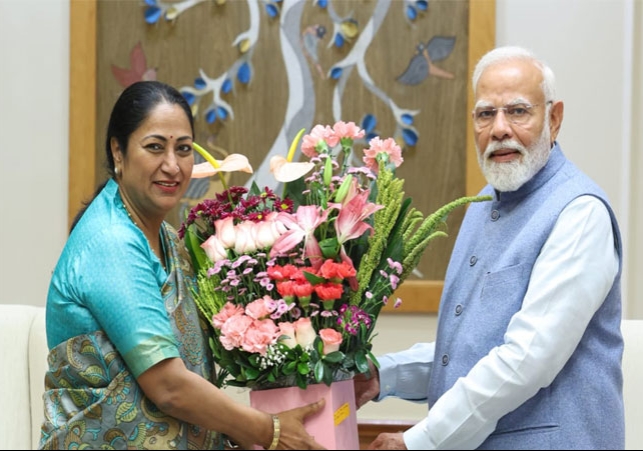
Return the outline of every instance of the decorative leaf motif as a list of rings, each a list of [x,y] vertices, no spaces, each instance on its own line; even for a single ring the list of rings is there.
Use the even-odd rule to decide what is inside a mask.
[[[417,17],[417,11],[413,6],[409,5],[408,5],[406,9],[406,15],[409,20],[414,21]]]
[[[149,24],[155,24],[159,20],[162,15],[162,9],[156,6],[151,6],[145,10],[145,21]]]
[[[413,130],[409,129],[403,129],[402,134],[405,143],[409,146],[414,146],[417,144],[418,138],[417,134]]]
[[[452,53],[455,46],[456,37],[450,36],[452,37],[444,36],[436,36],[431,38],[427,44],[427,51],[432,62],[440,61],[445,59]]]
[[[251,78],[251,69],[250,65],[246,62],[244,62],[239,68],[237,74],[237,78],[241,84],[247,84],[250,82]]]
[[[135,403],[127,401],[119,404],[116,411],[116,420],[117,424],[124,423],[122,422],[128,423],[133,421],[136,417],[138,410]]]
[[[84,370],[78,373],[93,386],[99,386],[107,380],[107,377],[102,367],[95,365],[90,365]]]

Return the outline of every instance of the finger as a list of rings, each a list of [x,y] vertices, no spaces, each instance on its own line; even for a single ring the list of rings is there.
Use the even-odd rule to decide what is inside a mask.
[[[307,405],[303,407],[303,417],[305,418],[321,410],[325,405],[325,399],[323,398],[318,401]]]

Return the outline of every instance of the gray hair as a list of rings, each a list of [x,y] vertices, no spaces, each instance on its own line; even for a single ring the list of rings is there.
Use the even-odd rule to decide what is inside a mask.
[[[541,70],[543,77],[543,81],[541,87],[546,101],[552,101],[556,99],[555,76],[551,68],[545,63],[534,55],[531,51],[521,47],[512,46],[494,48],[483,56],[476,65],[472,77],[473,92],[475,97],[477,85],[482,73],[491,66],[513,60],[523,60],[530,61]]]

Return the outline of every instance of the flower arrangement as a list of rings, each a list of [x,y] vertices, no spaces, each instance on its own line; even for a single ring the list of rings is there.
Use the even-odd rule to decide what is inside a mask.
[[[489,197],[462,197],[451,202],[427,216],[412,206],[403,190],[404,180],[395,177],[395,170],[403,161],[400,147],[391,139],[372,138],[363,152],[362,164],[354,166],[355,146],[366,133],[353,123],[337,122],[333,127],[317,125],[302,140],[303,129],[292,144],[287,157],[278,156],[271,159],[271,170],[284,189],[281,197],[268,188],[233,186],[193,207],[178,230],[192,256],[197,276],[196,303],[210,321],[216,338],[210,344],[218,367],[217,384],[255,388],[294,386],[303,388],[312,383],[330,384],[368,371],[368,358],[377,361],[371,350],[375,327],[381,308],[388,302],[401,303],[390,298],[413,270],[431,239],[445,235],[445,220],[451,211],[470,202],[487,201]],[[221,162],[214,160],[202,147],[194,146],[208,161],[195,167],[193,177],[210,176],[221,171],[238,170],[253,171],[244,156],[233,155]],[[301,151],[309,160],[304,162],[291,161],[301,138]]]

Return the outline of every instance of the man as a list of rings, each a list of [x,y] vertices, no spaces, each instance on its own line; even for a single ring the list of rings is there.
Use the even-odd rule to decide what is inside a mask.
[[[415,345],[409,350],[379,357],[380,371],[372,367],[372,378],[357,376],[355,385],[358,408],[369,400],[392,396],[429,403],[428,416],[402,434],[380,434],[369,449],[624,449],[624,427],[621,362],[623,343],[620,331],[622,250],[618,224],[604,192],[566,158],[556,140],[563,118],[563,102],[556,99],[554,72],[528,51],[514,46],[492,50],[479,61],[473,76],[475,106],[472,116],[480,166],[489,184],[480,194],[493,194],[493,201],[469,205],[447,269],[435,343]]]

